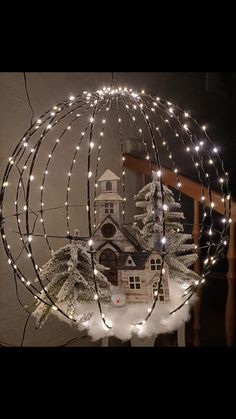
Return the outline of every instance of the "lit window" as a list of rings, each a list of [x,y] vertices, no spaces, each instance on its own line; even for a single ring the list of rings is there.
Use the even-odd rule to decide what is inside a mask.
[[[157,299],[160,301],[165,301],[165,297],[164,288],[163,284],[161,284],[159,290],[158,289],[158,283],[156,280],[153,284],[152,289],[153,293],[153,297],[155,296],[155,292],[159,293],[157,295]]]
[[[141,282],[140,277],[136,276],[135,277],[131,276],[130,278],[129,276],[129,289],[132,290],[140,290],[141,288]]]
[[[157,258],[158,259],[155,259],[154,258],[150,260],[150,266],[151,270],[160,270],[161,268],[161,259]]]
[[[106,214],[110,213],[114,213],[114,204],[112,203],[105,203],[105,212]]]

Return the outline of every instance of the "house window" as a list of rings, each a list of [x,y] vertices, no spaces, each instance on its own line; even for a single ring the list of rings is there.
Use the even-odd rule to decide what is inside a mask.
[[[163,284],[160,285],[159,292],[158,289],[159,284],[156,280],[153,284],[152,289],[153,293],[153,297],[157,296],[156,295],[155,293],[158,293],[158,300],[161,301],[165,301],[164,287]]]
[[[106,181],[106,191],[112,191],[112,184],[109,180],[107,183]]]
[[[154,258],[150,260],[150,266],[151,270],[160,270],[161,268],[161,259],[158,258],[154,259]]]
[[[105,212],[106,214],[110,213],[114,213],[114,203],[105,203]]]
[[[141,282],[140,277],[136,276],[132,276],[130,277],[129,278],[129,289],[132,290],[140,290],[141,288]]]
[[[113,237],[115,235],[116,231],[116,229],[114,225],[110,223],[108,223],[104,224],[101,228],[101,232],[104,237],[109,238]]]

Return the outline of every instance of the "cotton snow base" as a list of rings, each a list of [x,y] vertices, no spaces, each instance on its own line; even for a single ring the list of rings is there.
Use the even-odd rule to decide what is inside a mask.
[[[78,310],[82,316],[92,312],[91,318],[84,322],[78,324],[79,331],[86,330],[88,335],[94,341],[98,340],[106,336],[114,336],[121,340],[129,340],[134,334],[142,338],[149,337],[160,334],[173,332],[179,328],[190,318],[190,310],[191,306],[196,300],[195,295],[190,299],[188,304],[186,304],[173,315],[168,314],[183,302],[183,294],[184,290],[182,284],[173,283],[170,286],[170,295],[171,301],[167,302],[157,302],[155,309],[150,317],[144,325],[136,326],[134,325],[140,322],[146,317],[148,308],[152,307],[150,303],[134,304],[129,304],[124,307],[115,307],[111,304],[107,305],[103,304],[103,310],[106,320],[112,323],[112,328],[108,329],[103,322],[96,303],[90,304],[78,304]],[[71,322],[58,311],[51,313],[56,316],[61,320],[73,325]],[[61,309],[65,309],[62,303],[58,304]]]

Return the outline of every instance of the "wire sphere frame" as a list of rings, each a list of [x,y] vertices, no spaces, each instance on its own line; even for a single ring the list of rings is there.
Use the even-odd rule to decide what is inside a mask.
[[[187,304],[198,288],[204,283],[212,268],[228,243],[231,208],[231,199],[228,175],[225,169],[217,147],[208,135],[206,126],[202,126],[184,110],[166,100],[153,95],[125,88],[104,88],[93,93],[85,92],[62,102],[48,110],[37,119],[25,133],[18,143],[9,159],[3,178],[1,189],[1,234],[4,248],[8,258],[8,263],[12,266],[14,273],[20,281],[36,299],[47,304],[40,296],[37,287],[25,278],[21,268],[17,264],[17,258],[14,257],[7,239],[7,227],[4,223],[9,215],[5,214],[4,207],[6,191],[9,185],[9,179],[13,169],[17,170],[19,177],[16,187],[15,204],[15,215],[18,231],[22,244],[22,253],[26,254],[31,263],[42,290],[53,305],[53,310],[58,310],[61,314],[75,323],[79,322],[60,308],[48,293],[40,278],[40,269],[37,264],[32,242],[36,223],[39,215],[45,242],[49,250],[53,253],[50,242],[50,237],[47,233],[44,217],[47,210],[44,204],[44,192],[47,182],[48,170],[57,147],[61,144],[66,133],[71,130],[81,117],[86,117],[87,121],[76,144],[68,175],[65,203],[67,237],[71,238],[71,233],[69,211],[70,207],[69,202],[71,187],[71,178],[81,144],[87,141],[87,169],[86,178],[87,200],[86,204],[88,225],[88,244],[94,276],[95,293],[94,298],[98,306],[103,324],[108,330],[112,328],[111,322],[105,317],[99,297],[94,260],[94,251],[92,239],[94,225],[92,221],[92,216],[96,217],[95,204],[99,166],[107,121],[111,110],[116,111],[117,131],[120,141],[120,162],[122,174],[122,189],[123,193],[122,212],[122,222],[125,226],[126,195],[126,179],[124,150],[127,136],[125,130],[124,119],[128,120],[135,130],[142,144],[145,155],[150,167],[150,175],[153,159],[157,168],[157,176],[160,183],[162,214],[161,265],[160,278],[158,288],[159,293],[162,282],[166,249],[165,214],[165,201],[163,189],[161,153],[165,153],[171,161],[172,169],[176,176],[176,188],[181,195],[180,169],[177,164],[175,151],[169,143],[168,137],[174,138],[183,147],[183,151],[189,155],[196,170],[202,191],[203,216],[201,226],[199,241],[206,232],[206,219],[208,218],[210,226],[208,231],[209,241],[200,280],[189,286],[185,291],[182,302],[168,314],[173,314]],[[42,183],[40,187],[40,209],[35,211],[30,208],[30,196],[35,165],[42,144],[47,141],[47,135],[62,121],[70,118],[66,127],[57,138],[48,157],[43,173]],[[213,212],[215,205],[212,192],[212,184],[216,179],[219,185],[224,209],[224,216],[218,242],[214,243],[213,234],[215,225]],[[25,232],[22,231],[19,219],[21,212],[18,202],[20,191],[23,191],[24,201]],[[152,306],[144,319],[133,326],[141,327],[145,324],[153,312],[158,301],[158,293],[154,296]],[[92,165],[92,154],[97,150],[94,171]],[[91,196],[92,186],[94,186],[94,209],[91,204]],[[30,214],[35,214],[36,218],[32,226],[30,222]],[[94,135],[96,125],[100,127],[100,135]],[[37,131],[43,132],[37,138]],[[26,176],[26,168],[30,168]]]

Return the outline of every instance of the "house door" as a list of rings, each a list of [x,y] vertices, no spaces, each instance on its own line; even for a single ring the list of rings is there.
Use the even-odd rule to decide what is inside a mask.
[[[103,272],[103,273],[111,283],[113,285],[118,285],[117,276],[117,258],[115,252],[110,249],[105,249],[101,254],[99,259],[99,263],[104,266],[111,268],[108,270]]]

